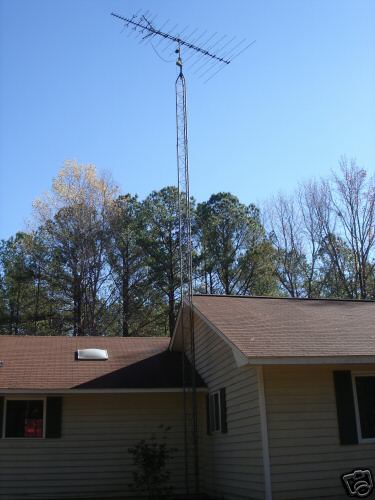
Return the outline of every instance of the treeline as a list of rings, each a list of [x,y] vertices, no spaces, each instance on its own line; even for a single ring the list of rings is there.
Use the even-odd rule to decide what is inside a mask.
[[[51,192],[34,203],[33,228],[0,243],[0,334],[59,335],[169,335],[173,330],[180,298],[178,193],[175,187],[168,187],[152,192],[143,202],[133,195],[121,195],[110,179],[98,175],[94,167],[68,162],[53,182]],[[365,299],[375,299],[375,179],[353,161],[343,159],[337,172],[327,179],[305,183],[291,196],[278,195],[261,207],[243,204],[230,193],[214,193],[208,201],[197,204],[192,200],[193,280],[194,290],[198,293]]]

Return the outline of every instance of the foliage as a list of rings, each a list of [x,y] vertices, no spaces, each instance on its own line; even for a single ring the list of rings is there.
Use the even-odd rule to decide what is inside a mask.
[[[124,195],[117,198],[108,214],[109,224],[109,238],[107,248],[107,257],[113,283],[112,292],[117,299],[113,307],[115,313],[120,319],[120,328],[123,336],[133,335],[140,331],[145,330],[146,326],[153,323],[152,319],[154,314],[151,305],[153,301],[150,296],[148,284],[148,275],[145,258],[145,253],[140,243],[140,233],[141,229],[140,218],[141,204],[136,197],[129,195]],[[119,309],[116,312],[116,303]]]
[[[179,231],[178,192],[175,187],[166,187],[158,191],[153,191],[144,201],[142,205],[142,225],[141,244],[145,253],[147,266],[149,273],[149,286],[154,289],[164,305],[165,314],[168,319],[168,329],[171,334],[174,329],[179,301],[180,284]],[[194,218],[194,200],[191,200],[191,211]],[[182,246],[186,246],[186,241],[182,241]],[[182,194],[180,204],[184,202]]]
[[[33,296],[35,291],[33,270],[24,246],[25,235],[17,232],[16,236],[11,238],[7,241],[2,241],[0,248],[0,259],[2,272],[0,276],[2,305],[1,306],[1,321],[5,328],[6,333],[11,334],[19,334],[23,332],[23,324],[26,318],[32,315],[33,311]]]
[[[170,476],[170,472],[167,467],[176,449],[168,447],[166,440],[170,427],[165,427],[162,425],[158,427],[162,430],[161,441],[158,441],[157,437],[154,432],[148,440],[141,440],[133,447],[128,450],[133,457],[134,463],[136,469],[133,473],[133,482],[130,486],[136,491],[140,493],[146,494],[148,499],[166,499],[170,497],[173,490],[169,483]]]
[[[275,270],[279,280],[281,291],[291,296],[312,297],[332,297],[358,299],[375,298],[374,280],[375,260],[375,176],[371,176],[353,160],[341,159],[338,172],[333,173],[330,178],[307,182],[301,186],[295,194],[288,198],[282,195],[272,199],[267,206],[267,227],[276,252]]]
[[[75,162],[67,162],[52,184],[52,191],[34,202],[34,211],[40,237],[43,242],[44,252],[44,274],[53,293],[54,299],[63,304],[66,320],[71,326],[71,332],[77,335],[89,334],[93,335],[102,334],[106,326],[101,323],[100,318],[107,301],[109,271],[107,265],[106,252],[109,230],[108,214],[114,202],[116,188],[109,180],[97,175],[94,167],[90,165],[79,165]],[[32,244],[30,250],[35,257],[40,256]]]
[[[108,176],[97,173],[94,166],[67,162],[52,183],[51,191],[34,202],[34,225],[28,232],[20,232],[0,244],[0,334],[23,335],[167,335],[173,332],[180,300],[180,278],[178,196],[177,189],[170,186],[153,192],[142,201],[129,194],[121,195]],[[218,192],[196,206],[191,199],[194,292],[214,294],[269,295],[363,299],[375,299],[375,175],[371,176],[353,160],[343,158],[337,171],[328,178],[306,182],[290,195],[278,194],[261,210],[253,204],[245,205],[232,193]],[[188,242],[183,240],[181,244],[184,249]]]
[[[246,294],[268,294],[273,288],[273,273],[270,265],[272,252],[271,246],[267,240],[263,227],[260,221],[259,212],[255,205],[247,206],[239,202],[238,198],[229,193],[219,193],[211,196],[209,200],[198,205],[197,210],[197,223],[200,233],[201,258],[205,289],[205,293]]]

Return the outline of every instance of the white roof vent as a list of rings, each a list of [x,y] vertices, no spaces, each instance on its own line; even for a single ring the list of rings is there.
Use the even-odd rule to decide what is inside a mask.
[[[92,348],[89,348],[85,349],[78,349],[77,352],[77,359],[80,360],[108,360],[108,354],[107,350],[103,349]]]

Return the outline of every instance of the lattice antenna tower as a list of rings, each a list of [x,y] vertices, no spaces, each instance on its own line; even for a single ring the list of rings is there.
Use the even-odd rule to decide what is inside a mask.
[[[114,13],[110,14],[123,22],[126,29],[138,39],[141,44],[150,44],[159,57],[164,60],[164,54],[170,55],[171,48],[176,56],[176,64],[179,70],[175,83],[176,110],[177,160],[179,216],[180,268],[180,288],[181,308],[185,300],[189,305],[189,315],[181,314],[183,349],[189,345],[190,351],[192,396],[191,401],[191,414],[189,419],[187,407],[186,368],[183,355],[184,405],[185,427],[185,478],[187,493],[189,491],[188,449],[190,446],[188,428],[191,424],[192,433],[193,464],[195,483],[195,493],[199,492],[198,433],[195,368],[195,343],[193,310],[192,303],[193,285],[191,216],[189,174],[188,135],[186,92],[186,81],[183,72],[183,67],[188,63],[188,69],[192,71],[207,82],[255,42],[246,43],[246,39],[237,40],[237,37],[220,36],[217,32],[209,36],[206,31],[199,34],[197,29],[191,31],[188,25],[179,31],[176,24],[170,29],[166,27],[170,21],[165,22],[157,29],[154,24],[157,16],[153,16],[149,11],[143,12],[139,11],[129,19]],[[182,55],[182,50],[186,56],[183,64]]]

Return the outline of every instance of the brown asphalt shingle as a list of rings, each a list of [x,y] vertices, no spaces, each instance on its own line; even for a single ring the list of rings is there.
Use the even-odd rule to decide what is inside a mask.
[[[246,356],[258,358],[281,357],[317,357],[340,356],[375,356],[375,302],[336,300],[317,300],[227,296],[194,296],[193,301],[194,306],[206,319],[226,336],[229,341],[240,349]]]
[[[0,360],[3,364],[0,368],[0,389],[37,389],[54,390],[77,389],[129,389],[182,388],[181,354],[168,351],[169,337],[128,338],[116,337],[56,337],[20,336],[0,336]],[[92,348],[107,349],[109,358],[105,361],[78,361],[75,356],[77,349]],[[197,386],[204,386],[202,380],[197,376]]]

